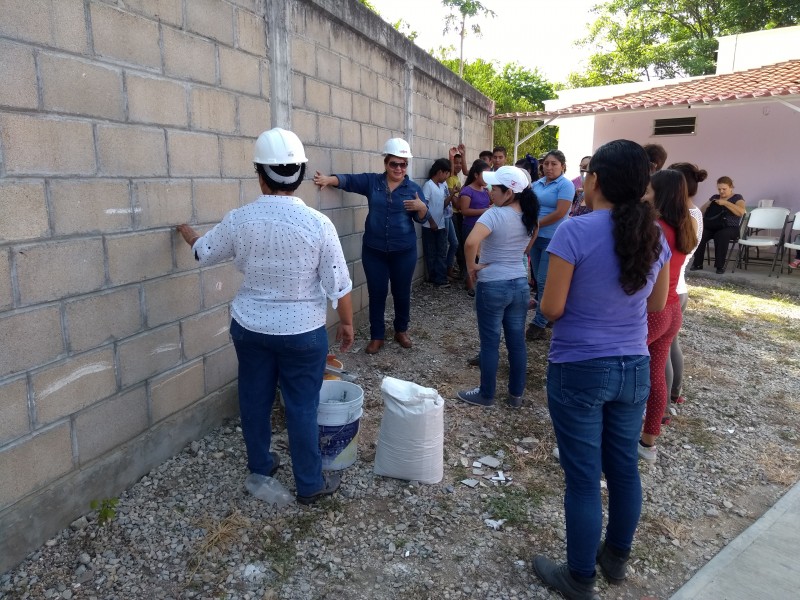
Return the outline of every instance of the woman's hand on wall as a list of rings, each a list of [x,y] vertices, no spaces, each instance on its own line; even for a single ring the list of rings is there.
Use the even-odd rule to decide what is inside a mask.
[[[187,224],[181,224],[176,227],[177,232],[179,232],[188,245],[189,245],[191,248],[200,236],[192,227]]]
[[[329,176],[323,175],[317,171],[313,177],[313,182],[321,188],[324,188],[328,186],[338,187],[339,182],[337,176]]]

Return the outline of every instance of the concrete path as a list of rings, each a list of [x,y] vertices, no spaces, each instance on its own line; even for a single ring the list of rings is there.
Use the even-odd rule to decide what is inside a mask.
[[[672,596],[670,600],[738,600],[800,598],[800,481],[771,508],[752,525],[730,543]]]

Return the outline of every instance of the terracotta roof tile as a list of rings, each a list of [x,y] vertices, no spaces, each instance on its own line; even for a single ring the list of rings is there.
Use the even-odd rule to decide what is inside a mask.
[[[533,113],[508,113],[504,115],[495,115],[494,118],[508,117],[534,116],[551,117],[570,114],[584,114],[697,104],[704,104],[776,96],[800,95],[800,60],[793,60],[743,71],[695,79],[601,100],[578,104],[554,111]]]

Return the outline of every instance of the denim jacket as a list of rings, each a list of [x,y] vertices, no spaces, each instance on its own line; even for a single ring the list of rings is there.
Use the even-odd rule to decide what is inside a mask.
[[[405,211],[403,200],[414,199],[415,193],[427,206],[428,202],[420,186],[406,176],[399,186],[389,192],[386,173],[363,173],[361,174],[335,174],[339,182],[338,188],[345,191],[361,194],[367,197],[369,210],[366,219],[363,241],[366,246],[381,251],[392,251],[407,250],[417,244],[417,234],[413,222],[424,223],[430,218],[428,212],[422,220],[418,218],[416,212]]]

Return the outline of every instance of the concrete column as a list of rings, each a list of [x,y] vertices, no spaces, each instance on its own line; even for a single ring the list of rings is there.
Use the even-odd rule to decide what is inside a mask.
[[[282,0],[267,0],[266,13],[270,21],[267,25],[268,34],[270,91],[271,127],[281,127],[290,130],[292,125],[291,110],[291,92],[292,88],[291,69],[291,47],[289,17],[291,8],[291,4]]]
[[[413,101],[414,97],[414,66],[410,63],[406,63],[405,82],[405,138],[411,146],[412,154],[414,153],[414,140],[413,142],[414,129],[413,125],[414,121]],[[413,163],[412,162],[412,172],[408,175],[413,178]]]

